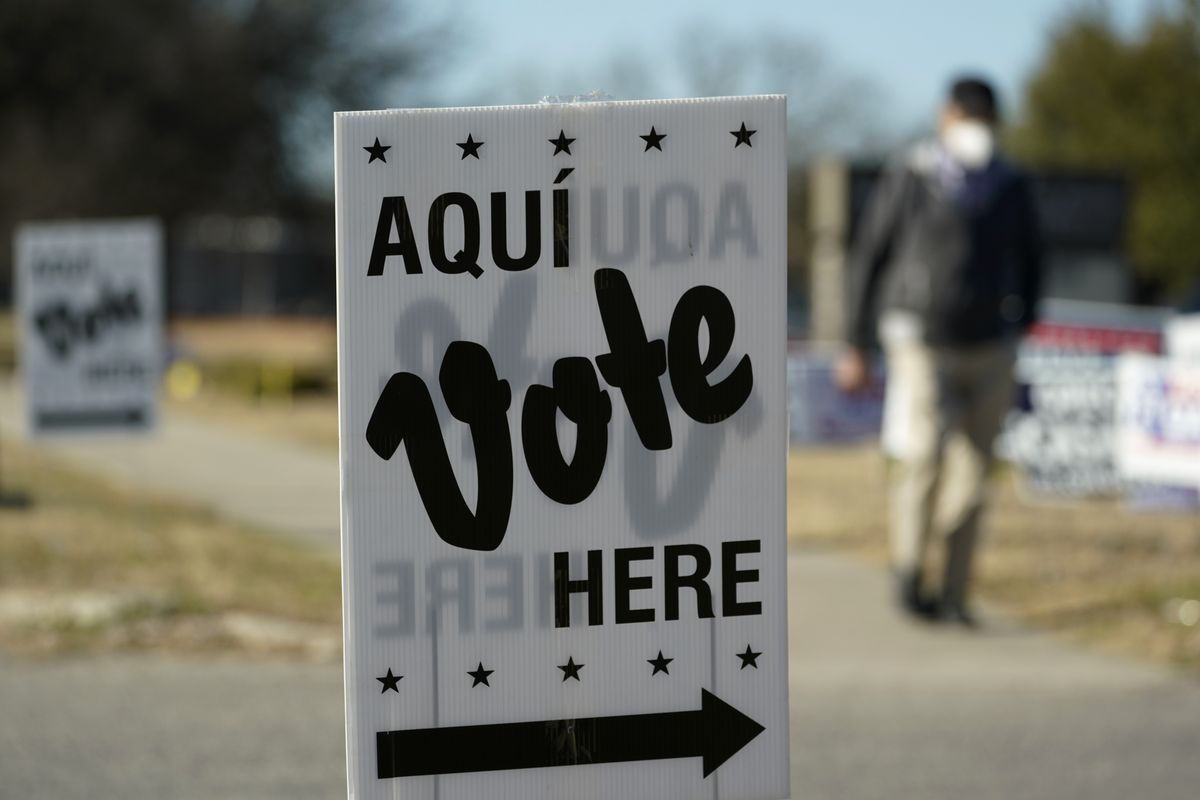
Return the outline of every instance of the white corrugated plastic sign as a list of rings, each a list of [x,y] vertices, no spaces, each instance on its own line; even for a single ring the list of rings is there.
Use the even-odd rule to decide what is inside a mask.
[[[28,429],[33,436],[148,431],[156,425],[163,354],[162,267],[163,236],[160,224],[152,219],[27,223],[18,228],[15,238],[15,253],[21,377],[25,391]]]
[[[359,798],[781,798],[789,792],[785,526],[785,99],[762,97],[342,113],[335,120],[345,674],[350,795]]]

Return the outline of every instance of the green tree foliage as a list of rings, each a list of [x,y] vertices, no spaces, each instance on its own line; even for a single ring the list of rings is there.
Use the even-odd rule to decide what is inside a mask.
[[[289,212],[314,193],[305,178],[318,140],[324,157],[330,149],[332,110],[395,102],[423,64],[427,38],[402,34],[408,25],[392,4],[378,0],[122,0],[118,2],[80,2],[76,0],[14,0],[0,4],[0,236],[20,219],[73,216],[144,214],[168,217],[195,212]]]
[[[1068,16],[1055,32],[1045,57],[1025,89],[1020,119],[1011,134],[1010,149],[1029,163],[1045,168],[1084,168],[1119,172],[1129,178],[1134,199],[1127,242],[1138,274],[1175,292],[1185,289],[1200,275],[1200,23],[1195,0],[1152,12],[1135,36],[1122,36],[1103,9],[1089,8]]]

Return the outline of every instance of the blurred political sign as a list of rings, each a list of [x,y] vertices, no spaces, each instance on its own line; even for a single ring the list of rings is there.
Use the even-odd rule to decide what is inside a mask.
[[[1117,370],[1116,459],[1121,473],[1129,479],[1170,485],[1200,487],[1200,363],[1140,355],[1126,355],[1119,358]]]
[[[73,222],[42,222],[20,225],[15,237],[20,372],[25,390],[28,428],[34,436],[78,433],[145,431],[152,429],[157,419],[158,391],[163,356],[162,267],[163,236],[160,224],[152,219]]]
[[[1116,357],[1123,352],[1160,353],[1164,311],[1109,304],[1048,302],[1041,319],[1021,344],[1015,373],[1020,387],[1018,408],[1011,413],[998,448],[1003,457],[1019,466],[1030,489],[1045,495],[1080,496],[1123,493],[1130,481],[1116,470],[1115,459]]]
[[[785,103],[782,96],[343,113],[335,121],[345,673],[350,794],[362,798],[709,798],[781,798],[789,793],[785,523]]]
[[[789,425],[789,440],[792,445],[849,444],[879,437],[882,426],[885,382],[882,366],[878,361],[872,365],[873,380],[867,390],[857,393],[843,393],[834,382],[834,353],[794,348],[788,352]]]
[[[1165,323],[1165,332],[1166,352],[1171,358],[1189,361],[1200,361],[1200,313],[1174,316]]]

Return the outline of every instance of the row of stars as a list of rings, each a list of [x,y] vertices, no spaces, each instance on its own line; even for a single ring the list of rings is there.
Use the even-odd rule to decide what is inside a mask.
[[[465,142],[455,143],[462,151],[460,160],[464,160],[469,156],[479,160],[479,152],[486,142],[474,140],[473,134],[469,133]],[[649,134],[639,135],[645,144],[643,153],[654,149],[663,152],[663,142],[669,135],[657,132],[656,127],[652,126]],[[572,155],[570,148],[577,138],[567,137],[564,130],[560,130],[558,137],[546,140],[555,147],[553,157],[565,152],[568,156]],[[377,160],[386,163],[386,153],[392,146],[382,144],[376,136],[373,145],[362,147],[369,155],[368,164]],[[748,129],[743,121],[739,130],[729,132],[735,139],[734,148],[744,145],[752,147],[752,137],[758,131]]]
[[[465,673],[473,679],[472,688],[482,685],[490,688],[489,678],[497,670],[485,668],[480,661],[477,668]],[[567,663],[556,667],[563,672],[562,682],[566,682],[569,678],[580,682],[580,670],[587,665],[574,662],[573,656],[569,656]],[[676,659],[664,657],[661,649],[655,658],[645,660],[653,667],[652,676],[661,673],[670,675],[668,665]],[[395,675],[389,667],[386,676],[375,679],[383,685],[381,693],[392,691],[399,693],[398,683],[404,675]],[[758,669],[757,658],[762,655],[762,651],[754,652],[748,643],[745,652],[735,654],[742,662],[739,669],[744,669],[748,666]]]

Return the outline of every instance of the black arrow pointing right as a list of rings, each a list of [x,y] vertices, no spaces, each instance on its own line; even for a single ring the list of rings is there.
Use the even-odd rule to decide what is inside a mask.
[[[428,775],[698,757],[703,759],[703,773],[706,778],[765,729],[760,724],[702,688],[700,710],[633,715],[377,732],[377,762],[379,779]]]

